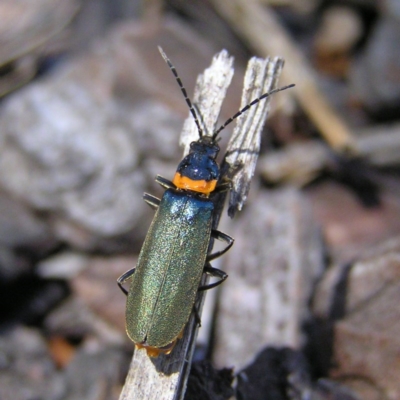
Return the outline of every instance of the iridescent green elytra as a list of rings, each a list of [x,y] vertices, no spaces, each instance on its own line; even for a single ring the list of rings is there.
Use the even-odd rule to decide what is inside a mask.
[[[136,343],[145,343],[147,347],[161,348],[170,345],[178,336],[186,325],[193,308],[206,260],[208,246],[210,241],[212,214],[214,207],[210,200],[189,195],[169,188],[164,194],[151,225],[140,253],[135,273],[133,277],[126,304],[126,327],[129,337]]]

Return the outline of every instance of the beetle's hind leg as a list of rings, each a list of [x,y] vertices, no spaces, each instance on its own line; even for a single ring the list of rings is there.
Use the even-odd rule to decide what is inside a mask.
[[[122,292],[126,295],[128,295],[128,291],[121,285],[124,283],[129,279],[130,279],[135,272],[136,268],[132,268],[119,277],[117,280],[118,285]]]
[[[223,282],[228,278],[228,276],[224,271],[214,268],[208,263],[204,266],[203,272],[208,274],[212,276],[220,278],[218,281],[213,283],[201,286],[198,289],[198,291],[203,291],[214,288],[221,284]],[[198,309],[197,310],[196,303],[193,306],[193,311],[196,323],[197,323],[200,328],[201,326],[201,320]]]
[[[201,327],[201,318],[199,312],[199,311],[196,306],[196,304],[193,305],[193,310],[192,310],[194,315],[195,321],[198,326]]]
[[[206,257],[207,262],[211,261],[221,256],[229,250],[232,246],[234,242],[234,239],[228,235],[217,230],[212,230],[211,235],[212,238],[223,241],[227,243],[227,245],[223,250],[210,254]]]
[[[213,268],[208,262],[204,268],[204,272],[214,277],[216,277],[220,278],[218,281],[213,283],[201,286],[197,289],[200,291],[208,290],[214,288],[218,286],[225,281],[228,277],[228,275],[223,271],[216,268]]]

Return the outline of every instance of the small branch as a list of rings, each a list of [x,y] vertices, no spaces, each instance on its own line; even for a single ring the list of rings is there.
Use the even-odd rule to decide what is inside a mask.
[[[400,164],[399,154],[400,150],[400,124],[395,124],[391,125],[380,125],[372,126],[368,128],[360,129],[357,136],[357,142],[360,155],[369,161],[370,164],[377,166],[395,166]]]
[[[283,80],[290,83],[294,81],[297,89],[293,92],[298,99],[303,108],[327,142],[335,151],[353,154],[358,152],[352,136],[351,130],[334,110],[318,87],[314,77],[314,71],[305,58],[276,19],[274,15],[267,6],[263,6],[257,0],[234,0],[226,1],[212,0],[213,5],[220,14],[229,21],[238,34],[247,40],[252,48],[262,55],[273,54],[282,56],[287,61],[287,67],[283,74]]]
[[[337,168],[337,162],[333,156],[331,149],[324,143],[319,140],[312,140],[305,142],[291,143],[280,150],[276,150],[268,152],[261,157],[258,166],[261,176],[268,182],[274,184],[283,183],[301,187],[308,184],[325,171],[330,171],[334,173]],[[379,125],[357,130],[356,139],[358,154],[361,160],[365,160],[369,166],[378,167],[397,167],[400,163],[399,155],[400,151],[400,124],[394,125]]]
[[[250,186],[250,182],[254,174],[260,148],[261,136],[264,125],[268,114],[271,97],[269,97],[252,107],[238,118],[234,131],[228,145],[225,161],[227,163],[236,170],[232,178],[232,188],[230,195],[228,214],[233,217],[236,211],[242,209],[243,205],[246,200]],[[248,64],[244,81],[244,86],[241,103],[241,108],[264,93],[269,92],[275,88],[284,63],[282,59],[276,57],[272,62],[269,58],[263,59],[253,57]]]
[[[264,346],[289,346],[293,348],[300,348],[304,338],[302,328],[308,312],[308,303],[316,277],[323,271],[323,245],[317,225],[314,221],[311,206],[298,190],[291,188],[284,188],[275,190],[262,190],[252,199],[251,206],[247,207],[232,227],[231,235],[241,238],[226,256],[229,267],[229,281],[221,287],[219,309],[214,346],[213,359],[218,367],[235,365],[235,371],[244,368]]]

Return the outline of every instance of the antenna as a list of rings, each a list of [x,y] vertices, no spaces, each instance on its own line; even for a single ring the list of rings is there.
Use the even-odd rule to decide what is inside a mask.
[[[196,114],[196,110],[188,96],[185,88],[174,66],[169,59],[160,46],[158,46],[159,51],[162,56],[174,75],[183,95],[196,124],[199,134],[201,139],[204,135],[198,117],[198,113],[201,118],[201,115],[198,111]],[[294,83],[286,86],[275,89],[267,93],[262,94],[261,96],[255,99],[248,104],[227,120],[215,131],[211,137],[213,142],[215,141],[219,133],[228,125],[254,105],[258,103],[262,100],[268,97],[277,92],[282,91],[295,86]]]
[[[212,140],[214,141],[218,135],[224,128],[241,115],[251,107],[266,98],[277,92],[282,91],[295,86],[295,84],[291,84],[289,85],[275,89],[267,93],[262,94],[261,96],[255,99],[241,109],[234,115],[227,120],[214,132],[212,136]]]
[[[184,96],[186,102],[193,117],[197,127],[199,134],[200,138],[204,137],[203,136],[203,131],[201,127],[195,110],[187,94],[185,87],[184,87],[180,78],[176,70],[176,69],[169,59],[160,46],[158,46],[158,49],[160,53],[171,70],[174,75],[177,82]]]

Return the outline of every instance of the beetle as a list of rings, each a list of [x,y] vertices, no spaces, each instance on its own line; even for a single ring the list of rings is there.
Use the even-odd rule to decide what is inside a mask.
[[[182,334],[192,312],[196,313],[195,304],[198,291],[210,289],[219,285],[228,277],[226,273],[211,266],[209,262],[227,252],[234,242],[233,238],[212,228],[214,205],[209,196],[217,190],[229,190],[229,183],[216,184],[220,181],[220,171],[216,159],[220,150],[217,140],[218,134],[231,122],[253,105],[275,92],[286,88],[280,88],[264,94],[250,103],[229,119],[211,135],[205,135],[199,123],[198,116],[174,67],[160,47],[161,54],[173,73],[185,98],[198,130],[199,139],[191,143],[189,154],[179,163],[174,178],[170,181],[160,176],[156,176],[156,182],[166,189],[161,200],[145,192],[144,199],[156,212],[145,239],[136,266],[119,277],[117,281],[120,288],[127,295],[126,312],[126,329],[128,335],[138,348],[145,348],[149,356],[156,357],[160,354],[169,354]],[[226,242],[225,248],[212,254],[207,254],[211,238]],[[216,282],[202,286],[199,285],[204,272],[218,278]],[[128,291],[121,285],[129,279],[133,280]]]

